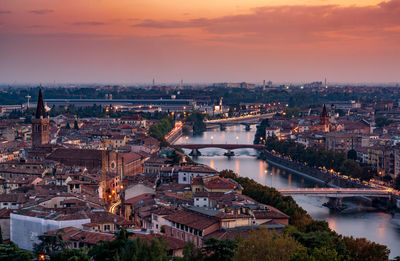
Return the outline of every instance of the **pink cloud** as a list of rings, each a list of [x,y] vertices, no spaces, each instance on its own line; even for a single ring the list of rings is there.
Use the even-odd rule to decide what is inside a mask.
[[[336,38],[351,39],[361,39],[371,37],[396,37],[398,40],[398,35],[391,33],[390,34],[384,29],[400,26],[400,0],[392,0],[387,2],[383,2],[375,6],[355,6],[345,7],[334,5],[308,6],[281,6],[273,7],[269,6],[256,8],[249,14],[227,16],[211,19],[202,18],[185,20],[146,20],[133,26],[160,29],[199,28],[208,33],[221,36],[226,35],[245,35],[245,38],[262,40],[270,42],[281,41],[293,41],[308,42],[338,40]]]

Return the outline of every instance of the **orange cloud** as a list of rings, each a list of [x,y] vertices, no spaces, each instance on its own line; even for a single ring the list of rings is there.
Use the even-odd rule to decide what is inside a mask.
[[[0,79],[7,82],[25,81],[118,82],[149,82],[153,78],[171,82],[181,79],[200,82],[219,81],[258,81],[265,79],[280,81],[322,80],[325,76],[335,81],[399,81],[398,70],[400,66],[400,0],[394,0],[362,6],[333,4],[334,0],[324,1],[325,5],[316,5],[322,1],[312,1],[314,5],[277,5],[256,7],[235,12],[207,15],[204,8],[202,13],[189,8],[176,11],[169,2],[169,9],[161,10],[165,3],[153,7],[159,0],[137,1],[94,1],[93,8],[85,8],[81,1],[71,1],[62,5],[58,2],[52,7],[53,0],[42,6],[44,10],[56,10],[45,15],[27,14],[27,10],[36,10],[30,1],[25,10],[13,9],[11,5],[5,5],[0,17],[0,68]],[[80,15],[75,15],[73,10],[80,10]],[[173,16],[179,11],[181,15]]]
[[[271,6],[255,8],[252,13],[240,15],[227,16],[211,19],[202,18],[185,20],[146,20],[134,25],[136,27],[143,27],[151,29],[162,29],[199,28],[210,34],[219,36],[220,39],[224,35],[242,35],[244,38],[264,42],[283,42],[296,41],[296,43],[320,41],[334,41],[342,39],[349,40],[361,39],[366,40],[372,37],[394,38],[399,39],[398,35],[388,32],[387,28],[392,28],[400,26],[400,0],[392,0],[388,2],[383,2],[375,6],[355,6],[345,7],[336,5],[316,6]]]

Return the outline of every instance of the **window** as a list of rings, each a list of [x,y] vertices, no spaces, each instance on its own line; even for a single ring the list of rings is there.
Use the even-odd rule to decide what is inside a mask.
[[[104,225],[104,229],[105,231],[109,231],[110,229],[110,225]]]
[[[183,181],[186,181],[186,177],[183,177]]]

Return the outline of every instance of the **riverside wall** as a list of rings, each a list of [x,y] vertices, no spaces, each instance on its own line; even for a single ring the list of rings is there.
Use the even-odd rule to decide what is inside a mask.
[[[362,184],[358,182],[347,179],[330,173],[324,172],[314,168],[306,166],[300,163],[289,160],[275,155],[268,151],[264,150],[262,159],[270,164],[302,176],[312,180],[330,187],[355,188],[370,188],[369,186]]]

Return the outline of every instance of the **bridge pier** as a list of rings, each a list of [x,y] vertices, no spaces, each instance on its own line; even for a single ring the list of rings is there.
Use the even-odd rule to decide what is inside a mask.
[[[339,211],[344,209],[343,204],[343,198],[333,197],[329,197],[328,200],[329,198],[328,202],[323,204],[325,206],[329,208],[330,209],[335,210],[339,210]]]
[[[251,127],[250,125],[245,125],[245,129],[246,131],[250,131]]]
[[[235,155],[235,154],[232,150],[228,150],[228,151],[224,153],[224,156],[230,157]]]
[[[222,131],[226,130],[226,125],[224,124],[220,124],[220,130]]]
[[[201,152],[197,149],[193,149],[189,154],[189,155],[194,157],[201,156]]]

